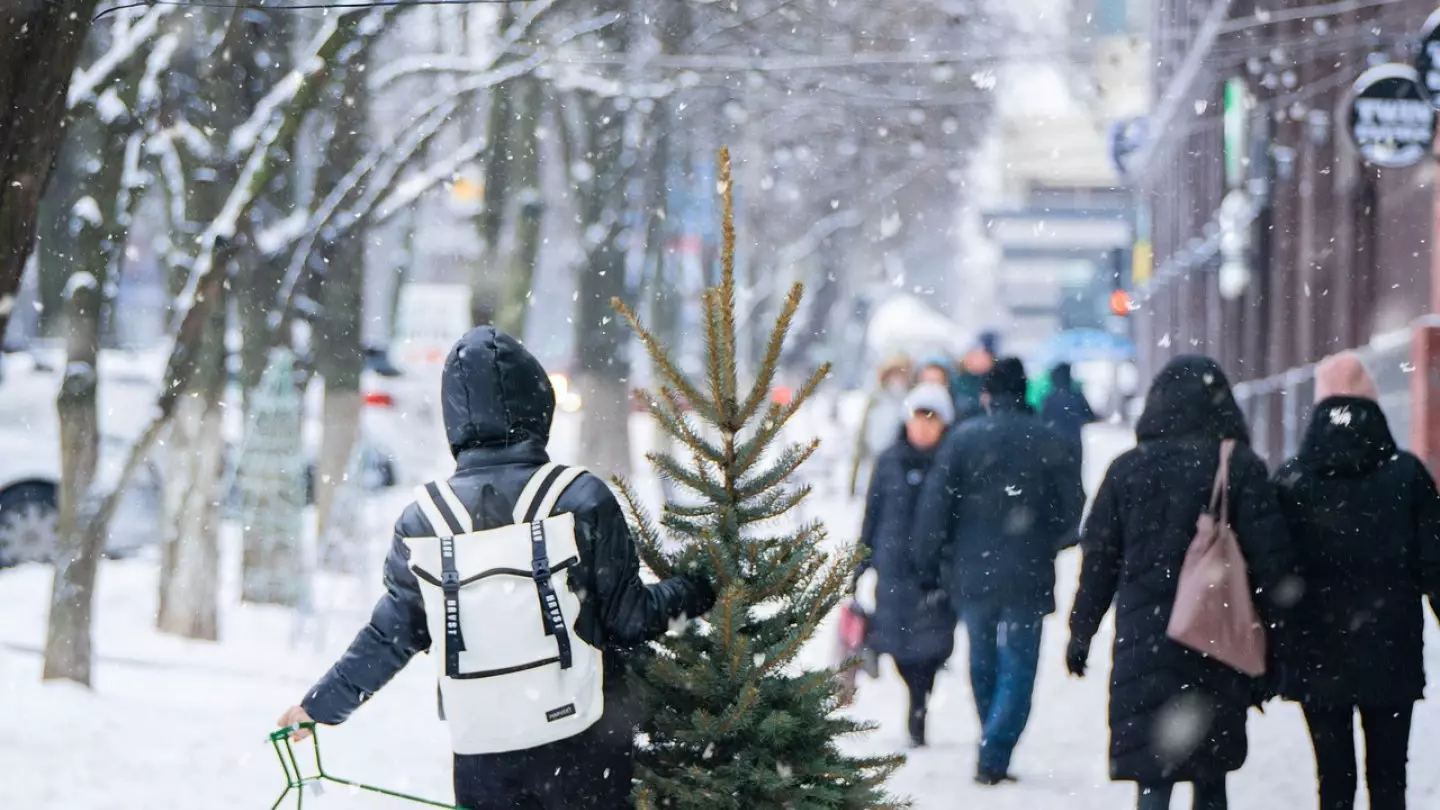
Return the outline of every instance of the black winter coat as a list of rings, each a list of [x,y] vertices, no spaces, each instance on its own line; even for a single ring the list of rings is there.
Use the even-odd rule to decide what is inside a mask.
[[[478,520],[481,488],[490,484],[503,499],[514,504],[533,472],[548,461],[546,449],[554,406],[554,394],[544,369],[515,339],[488,326],[468,332],[447,357],[442,380],[443,415],[448,440],[458,464],[450,486]],[[598,478],[586,474],[569,486],[557,502],[556,513],[574,513],[580,562],[570,580],[572,587],[592,596],[583,599],[576,631],[588,642],[604,649],[607,716],[620,698],[624,671],[620,650],[663,634],[672,618],[682,615],[699,616],[709,609],[714,597],[708,585],[678,578],[647,586],[640,580],[638,557],[626,522],[612,491]],[[415,654],[430,649],[423,599],[401,538],[435,534],[417,505],[411,504],[397,521],[394,540],[384,566],[385,593],[376,604],[370,621],[335,665],[309,692],[301,704],[317,723],[338,724],[397,674]]]
[[[1066,538],[1074,534],[1085,500],[1079,467],[1066,443],[1043,423],[1023,401],[1005,399],[993,403],[989,414],[973,418],[953,429],[941,446],[934,468],[926,480],[917,510],[915,566],[928,588],[944,584],[955,607],[962,612],[967,604],[995,604],[1039,617],[1054,611],[1055,556]]]
[[[890,655],[898,661],[944,661],[953,651],[956,617],[943,590],[926,590],[925,580],[936,581],[936,576],[922,577],[915,569],[911,554],[916,501],[936,452],[919,450],[911,445],[902,432],[901,438],[878,458],[870,484],[860,541],[870,550],[867,566],[877,571],[876,608],[867,633],[867,642],[873,650]]]
[[[1418,458],[1397,448],[1381,408],[1373,400],[1335,397],[1317,404],[1299,455],[1282,466],[1276,476],[1281,505],[1289,525],[1304,593],[1290,620],[1283,694],[1291,699],[1322,705],[1385,705],[1421,699],[1425,682],[1422,659],[1425,593],[1440,597],[1440,501],[1434,481]]]
[[[1229,476],[1229,519],[1242,545],[1261,618],[1273,625],[1282,608],[1270,600],[1290,571],[1291,559],[1285,525],[1264,463],[1250,450],[1244,420],[1217,365],[1205,358],[1181,357],[1157,377],[1136,432],[1139,446],[1118,458],[1109,468],[1084,526],[1082,577],[1070,619],[1072,641],[1087,648],[1113,600],[1116,610],[1109,711],[1111,779],[1144,783],[1214,779],[1241,767],[1247,755],[1246,716],[1248,707],[1264,699],[1263,683],[1169,640],[1166,634],[1182,564],[1201,513],[1208,505],[1223,438],[1238,439]]]
[[[1071,444],[1077,459],[1083,456],[1083,427],[1098,420],[1084,393],[1076,388],[1071,373],[1067,370],[1058,369],[1051,374],[1051,391],[1046,397],[1041,408],[1042,421]]]

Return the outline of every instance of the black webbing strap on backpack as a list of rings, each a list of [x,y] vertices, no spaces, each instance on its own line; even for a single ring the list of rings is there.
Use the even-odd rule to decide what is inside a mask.
[[[435,483],[426,484],[426,489],[441,514],[449,524],[446,528],[451,534],[439,538],[441,563],[441,583],[444,600],[445,622],[445,664],[447,676],[454,677],[460,675],[459,654],[466,650],[459,619],[459,601],[460,579],[455,561],[454,534],[457,529],[457,521]]]
[[[569,669],[572,665],[571,642],[551,576],[543,522],[538,520],[530,523],[532,552],[532,573],[541,601],[542,611],[548,634],[554,636],[557,642],[561,669]]]
[[[553,485],[566,469],[565,465],[553,464],[537,472],[537,476],[543,475],[538,485],[532,491],[528,486],[526,492],[522,492],[522,502],[517,505],[517,510],[523,514],[523,522],[531,525],[532,537],[532,576],[535,576],[537,584],[537,596],[542,617],[542,629],[548,637],[556,634],[549,616],[551,606],[547,603],[545,589],[553,590],[548,584],[548,553],[543,541],[543,527],[541,531],[541,545],[537,550],[533,545],[537,522],[543,520],[546,515],[540,515],[539,511]],[[536,561],[536,553],[542,556],[546,574],[547,585],[541,587]],[[523,501],[526,495],[530,496],[528,502]],[[568,662],[568,655],[563,657]],[[568,652],[568,638],[566,648]]]
[[[539,514],[551,488],[567,469],[561,465],[553,465],[533,492],[528,503],[517,504],[523,510],[525,522],[530,525],[532,556],[532,574],[537,590],[546,635],[555,637],[558,649],[559,662],[562,669],[569,669],[573,664],[571,641],[557,594],[553,585],[543,520],[547,515]]]

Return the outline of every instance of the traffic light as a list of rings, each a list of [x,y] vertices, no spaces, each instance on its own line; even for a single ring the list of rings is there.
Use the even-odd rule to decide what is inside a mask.
[[[1123,289],[1116,289],[1110,294],[1109,301],[1110,309],[1111,313],[1117,316],[1126,316],[1132,313],[1134,309],[1134,302],[1129,292]]]

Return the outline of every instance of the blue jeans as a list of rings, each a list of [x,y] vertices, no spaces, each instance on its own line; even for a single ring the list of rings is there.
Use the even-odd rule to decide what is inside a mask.
[[[977,774],[1000,776],[1008,773],[1012,753],[1026,725],[1031,708],[1034,683],[1037,674],[1043,617],[1017,613],[998,605],[969,605],[963,613],[969,641],[971,682],[982,732]]]

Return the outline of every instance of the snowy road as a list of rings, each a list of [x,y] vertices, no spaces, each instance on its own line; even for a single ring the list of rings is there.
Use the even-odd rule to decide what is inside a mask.
[[[363,617],[373,592],[343,597],[349,615],[337,615],[324,638],[295,650],[288,643],[294,623],[288,612],[237,605],[227,596],[223,642],[215,644],[184,642],[152,631],[156,568],[145,561],[107,563],[102,572],[96,641],[99,657],[94,692],[38,682],[49,571],[34,566],[0,573],[0,804],[0,808],[65,808],[69,810],[184,810],[269,808],[282,786],[281,772],[264,740],[275,717],[320,674]],[[1020,784],[984,789],[970,783],[978,730],[964,672],[964,634],[949,667],[940,678],[930,720],[932,747],[913,754],[892,785],[922,810],[946,808],[1115,810],[1133,803],[1131,788],[1106,782],[1105,725],[1108,635],[1096,641],[1090,677],[1080,682],[1063,674],[1063,623],[1058,615],[1048,620],[1034,715],[1013,763]],[[422,657],[342,728],[323,733],[327,766],[339,774],[440,798],[449,796],[446,736],[434,717],[432,662]],[[1272,702],[1265,715],[1251,714],[1251,760],[1231,781],[1233,810],[1312,808],[1313,767],[1303,723],[1296,707]],[[887,660],[880,681],[862,680],[855,713],[881,723],[880,731],[854,743],[857,751],[903,751],[904,690]],[[1440,808],[1440,704],[1420,703],[1414,721],[1410,796],[1413,808]],[[825,515],[837,540],[853,536],[858,506],[823,490],[812,512]],[[1107,458],[1124,446],[1124,436],[1103,429],[1092,437],[1087,475],[1092,491]],[[395,801],[330,791],[306,808],[399,808]],[[1061,560],[1059,600],[1063,610],[1070,602],[1079,555],[1069,552]],[[1432,680],[1440,679],[1440,635],[1430,625],[1426,657]],[[806,654],[815,662],[827,659],[831,637],[825,632]],[[397,504],[376,504],[377,536],[386,537],[385,517]]]

